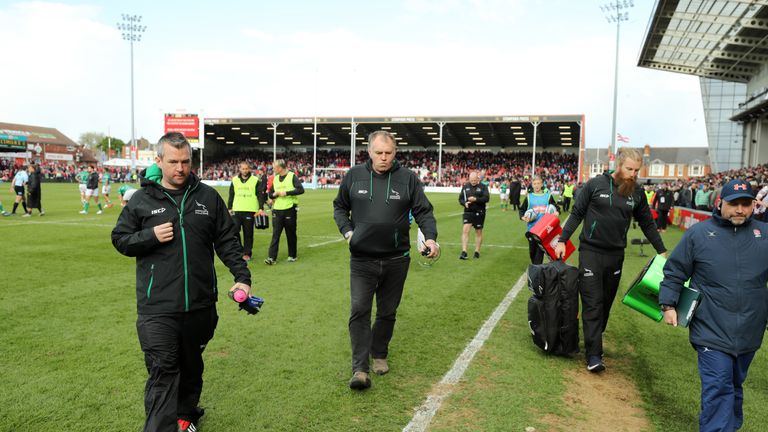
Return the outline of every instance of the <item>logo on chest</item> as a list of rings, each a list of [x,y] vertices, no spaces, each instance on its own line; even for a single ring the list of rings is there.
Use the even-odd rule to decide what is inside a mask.
[[[389,197],[389,199],[399,200],[401,199],[400,196],[399,192],[393,189],[392,188]]]
[[[151,211],[151,214],[154,215],[161,214],[167,210],[164,208],[158,208],[160,209],[155,209]]]
[[[195,214],[198,215],[204,215],[208,216],[210,214],[209,213],[206,206],[205,205],[200,203],[196,200],[195,201],[195,206],[196,204],[195,210]]]

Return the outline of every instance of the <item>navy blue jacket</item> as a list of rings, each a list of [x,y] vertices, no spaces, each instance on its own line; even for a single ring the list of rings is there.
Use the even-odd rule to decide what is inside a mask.
[[[721,217],[716,208],[711,219],[696,224],[686,231],[680,242],[671,254],[664,268],[664,279],[660,286],[659,304],[676,305],[683,282],[691,278],[691,286],[701,291],[701,302],[689,326],[690,343],[707,347],[733,355],[739,355],[757,350],[761,345],[768,317],[768,229],[768,224],[750,218],[740,227]]]

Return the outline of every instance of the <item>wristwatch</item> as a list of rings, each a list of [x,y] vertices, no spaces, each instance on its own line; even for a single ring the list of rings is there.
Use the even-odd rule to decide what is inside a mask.
[[[675,306],[671,305],[663,304],[659,306],[661,306],[661,310],[664,312],[671,310],[675,310]]]

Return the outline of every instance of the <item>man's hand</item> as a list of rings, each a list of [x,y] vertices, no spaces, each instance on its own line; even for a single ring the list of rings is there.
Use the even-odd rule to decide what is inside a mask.
[[[666,251],[659,254],[660,255],[665,258],[667,258],[667,253]]]
[[[469,208],[470,204],[470,201],[465,201],[464,207],[467,208]]]
[[[530,217],[528,215],[524,215],[521,219],[523,221],[527,223],[530,222]]]
[[[663,313],[663,319],[665,323],[676,327],[678,325],[677,316],[677,311],[674,309],[670,309],[664,312]]]
[[[232,216],[236,213],[231,209],[228,209],[229,214]]]
[[[354,231],[348,231],[348,232],[344,234],[344,237],[349,245],[350,241],[351,243],[351,239],[353,235]]]
[[[473,196],[469,197],[468,200],[469,202],[473,202],[477,201],[477,198]]]
[[[173,224],[170,222],[166,222],[166,223],[158,225],[153,228],[156,238],[162,243],[168,242],[173,240]]]
[[[254,215],[255,216],[261,216],[265,215],[265,211],[264,213],[263,209],[259,209]]]
[[[565,255],[566,251],[566,247],[565,243],[561,242],[558,242],[555,248],[555,255],[558,259],[562,259]]]
[[[231,287],[229,291],[232,292],[238,289],[245,291],[247,296],[250,296],[251,287],[248,285],[243,283],[237,282],[239,283],[236,283]]]
[[[430,239],[424,242],[425,246],[429,248],[430,252],[427,256],[427,257],[432,258],[436,257],[439,253],[439,246],[435,241]]]

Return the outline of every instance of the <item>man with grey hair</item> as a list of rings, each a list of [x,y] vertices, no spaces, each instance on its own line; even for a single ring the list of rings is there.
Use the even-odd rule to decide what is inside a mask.
[[[352,350],[352,379],[348,382],[351,389],[362,390],[371,386],[369,360],[373,357],[373,372],[381,376],[389,371],[388,348],[394,329],[397,308],[401,299],[410,261],[409,213],[411,212],[424,235],[424,253],[435,258],[439,253],[436,222],[433,215],[433,209],[416,174],[400,166],[395,159],[396,143],[393,135],[385,131],[377,131],[370,134],[368,140],[368,151],[370,158],[366,163],[354,166],[345,174],[334,202],[334,219],[341,233],[349,244],[351,308],[349,327]],[[371,328],[371,314],[374,295],[377,307],[375,322]]]
[[[299,177],[287,169],[286,162],[282,159],[277,159],[272,163],[274,176],[272,184],[268,191],[268,196],[272,201],[272,222],[273,230],[272,237],[268,252],[268,256],[265,260],[265,264],[270,265],[276,264],[278,255],[280,238],[283,230],[285,230],[288,249],[288,262],[295,262],[297,258],[297,214],[299,201],[298,196],[304,193],[304,189]]]
[[[214,334],[218,319],[216,308],[218,290],[213,258],[215,252],[232,273],[235,283],[229,291],[240,289],[250,293],[251,276],[236,236],[237,232],[223,200],[216,190],[202,183],[191,171],[191,147],[182,134],[173,132],[163,136],[159,142],[155,169],[161,172],[158,178],[143,171],[141,178],[142,189],[137,191],[123,209],[111,234],[113,246],[122,254],[136,259],[136,289],[138,316],[136,327],[148,374],[145,390],[145,431],[194,431],[203,411],[198,405],[202,389],[203,362],[202,353]]]

